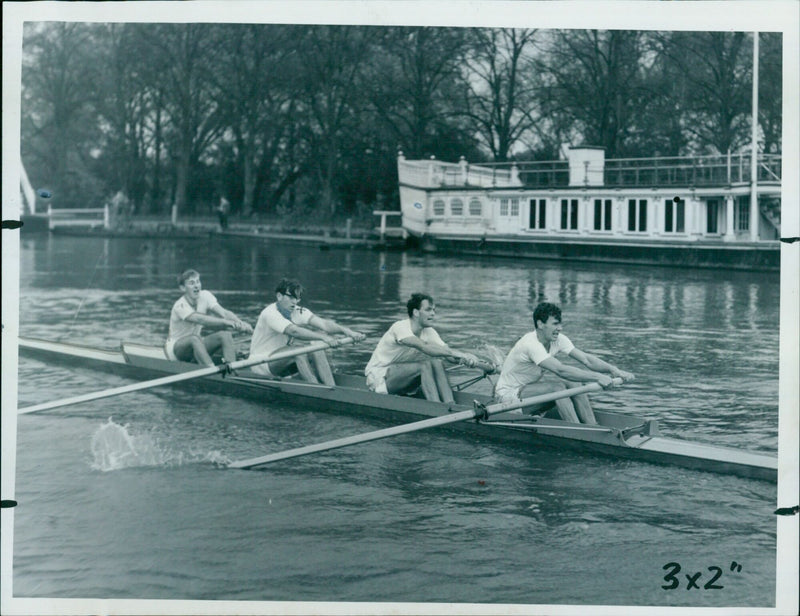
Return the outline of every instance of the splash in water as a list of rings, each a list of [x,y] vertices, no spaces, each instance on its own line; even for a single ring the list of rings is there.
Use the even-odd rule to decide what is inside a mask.
[[[505,359],[505,353],[497,346],[487,343],[483,343],[477,348],[476,354],[484,357],[496,366],[497,370],[499,371]]]
[[[119,425],[109,418],[108,422],[99,427],[92,436],[91,449],[93,460],[91,466],[94,470],[106,472],[128,468],[148,466],[176,466],[186,463],[205,461],[223,465],[228,461],[217,451],[202,453],[187,453],[175,450],[162,444],[157,438],[150,434],[131,434],[128,425]]]
[[[114,423],[110,417],[108,422],[100,427],[92,436],[91,449],[93,457],[92,469],[104,471],[115,470],[137,465],[138,458],[135,444],[126,427]]]

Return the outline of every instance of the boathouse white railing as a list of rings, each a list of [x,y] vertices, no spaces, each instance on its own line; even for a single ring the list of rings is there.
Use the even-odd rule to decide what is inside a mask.
[[[102,227],[106,229],[110,228],[110,215],[109,206],[107,205],[102,208],[54,208],[49,204],[47,212],[50,230],[60,227],[70,226],[91,227],[89,228]]]
[[[751,155],[747,153],[724,155],[608,159],[588,162],[584,175],[596,179],[587,183],[611,188],[660,187],[698,187],[749,184],[751,180]],[[400,155],[398,162],[399,183],[426,188],[469,187],[498,188],[509,187],[540,188],[561,188],[576,184],[570,173],[570,161],[520,161],[508,163],[492,163],[470,164],[462,158],[459,163],[442,162],[434,159],[408,161]],[[776,184],[781,182],[781,154],[759,154],[756,182]]]
[[[505,169],[495,165],[489,166],[469,164],[463,157],[459,163],[452,163],[439,161],[433,158],[425,161],[406,161],[401,157],[398,163],[399,179],[401,183],[427,188],[464,186],[485,188],[521,186],[520,180],[516,167],[512,165]]]

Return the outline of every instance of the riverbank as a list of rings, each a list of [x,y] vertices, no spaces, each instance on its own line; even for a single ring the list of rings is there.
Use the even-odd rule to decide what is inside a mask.
[[[356,248],[380,250],[405,248],[407,242],[397,228],[387,228],[382,235],[379,228],[370,228],[348,224],[316,225],[293,225],[277,221],[269,222],[232,219],[223,231],[217,220],[209,217],[183,219],[174,224],[168,218],[136,217],[117,222],[109,228],[76,225],[60,226],[50,229],[38,219],[47,217],[36,216],[23,220],[23,233],[45,233],[49,231],[56,234],[73,236],[142,238],[167,237],[187,239],[213,236],[259,240],[283,240],[318,246],[322,249],[331,248]]]

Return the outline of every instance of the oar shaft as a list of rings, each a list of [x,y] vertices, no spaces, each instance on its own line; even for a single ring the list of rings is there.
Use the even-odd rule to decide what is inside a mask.
[[[229,463],[230,468],[251,468],[284,459],[298,457],[314,453],[340,448],[365,442],[377,440],[415,431],[468,419],[475,417],[481,411],[469,410],[454,414],[442,416],[358,435],[334,440],[298,448],[247,460]]]
[[[136,391],[208,376],[223,372],[228,369],[235,370],[326,349],[331,345],[323,342],[316,342],[306,346],[301,346],[276,353],[268,356],[260,355],[218,366],[211,366],[199,369],[101,391],[89,393],[65,399],[57,400],[19,409],[17,414],[28,414],[110,397]],[[337,341],[341,344],[352,342],[352,338],[347,337]]]
[[[517,402],[496,404],[481,408],[472,409],[362,434],[293,449],[264,456],[230,463],[229,468],[250,469],[277,461],[358,444],[434,427],[458,422],[552,401],[558,399],[602,389],[596,382],[586,385],[532,397]],[[615,379],[615,384],[620,384],[622,379]]]

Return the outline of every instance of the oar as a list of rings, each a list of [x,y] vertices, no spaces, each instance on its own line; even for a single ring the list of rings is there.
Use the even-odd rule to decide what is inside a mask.
[[[193,379],[265,363],[277,360],[285,359],[329,348],[329,344],[322,342],[316,342],[306,346],[302,346],[270,355],[260,355],[237,361],[216,366],[212,366],[119,387],[40,404],[19,409],[17,414],[25,414],[39,412],[127,393]],[[353,338],[347,337],[338,340],[339,344],[354,342]]]
[[[573,388],[527,398],[517,402],[499,403],[486,406],[476,405],[476,408],[380,430],[284,451],[256,458],[231,462],[227,467],[234,468],[251,469],[277,461],[353,445],[434,427],[477,418],[483,418],[500,413],[520,408],[531,406],[602,389],[597,382]],[[622,379],[617,378],[612,381],[616,385],[622,384]]]

